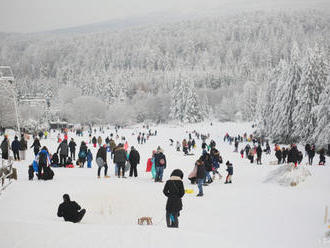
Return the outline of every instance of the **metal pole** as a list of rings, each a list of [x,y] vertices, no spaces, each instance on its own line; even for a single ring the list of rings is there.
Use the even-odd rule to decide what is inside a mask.
[[[16,116],[17,125],[18,133],[18,137],[20,137],[20,128],[19,119],[18,112],[17,101],[16,96],[17,95],[13,94],[14,105]]]

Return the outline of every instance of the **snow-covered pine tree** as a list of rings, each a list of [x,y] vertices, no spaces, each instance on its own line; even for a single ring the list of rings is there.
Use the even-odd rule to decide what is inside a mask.
[[[317,145],[319,146],[323,146],[329,144],[330,144],[330,76],[328,76],[327,85],[325,89],[322,93],[319,98],[320,102],[318,106],[316,111],[317,115],[317,125],[314,132],[314,141],[315,139]]]
[[[211,113],[208,99],[207,95],[204,92],[204,94],[200,103],[200,104],[202,115],[204,118],[209,119]]]
[[[201,109],[201,102],[200,102],[197,94],[193,84],[188,78],[180,74],[174,85],[171,96],[172,98],[171,103],[170,114],[170,118],[173,119],[178,120],[182,122],[198,122],[203,120],[203,115]]]
[[[201,103],[194,87],[192,83],[188,81],[185,81],[184,83],[185,85],[184,90],[185,96],[184,113],[182,121],[188,123],[194,123],[203,121],[203,115],[201,109]]]
[[[294,108],[296,105],[296,90],[301,79],[302,70],[299,61],[299,51],[298,47],[295,42],[291,51],[291,58],[289,64],[283,62],[280,76],[277,85],[274,108],[272,113],[273,126],[271,135],[275,143],[290,143],[294,141],[291,136],[293,129],[293,121],[292,116]]]
[[[183,79],[180,73],[174,84],[174,86],[171,93],[171,101],[170,114],[170,118],[174,120],[178,120],[182,121],[183,117],[183,113],[184,109],[183,105],[184,101],[183,97],[184,91],[184,87],[183,89],[184,84],[183,83]]]
[[[244,86],[243,99],[243,118],[244,120],[251,121],[256,119],[256,114],[257,94],[257,87],[255,82],[249,81],[247,82],[246,82]]]
[[[271,136],[273,127],[273,121],[272,116],[273,110],[275,103],[275,91],[277,87],[277,84],[281,75],[282,69],[285,65],[284,61],[281,60],[276,68],[275,68],[269,73],[267,85],[266,85],[263,93],[258,99],[257,106],[258,104],[258,128],[257,133],[262,136]]]
[[[293,115],[293,119],[295,123],[293,131],[293,139],[299,140],[311,143],[315,143],[314,136],[314,131],[316,127],[317,123],[317,114],[316,108],[319,104],[319,99],[320,93],[324,90],[326,82],[326,77],[323,76],[326,75],[324,61],[321,50],[316,46],[313,50],[309,49],[306,61],[303,67],[303,72],[301,82],[298,87],[297,92],[297,104],[294,110]]]

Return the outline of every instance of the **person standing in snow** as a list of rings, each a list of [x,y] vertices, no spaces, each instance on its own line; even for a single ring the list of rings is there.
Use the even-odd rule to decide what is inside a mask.
[[[295,167],[297,166],[298,158],[299,156],[297,148],[295,144],[292,144],[290,149],[288,153],[288,163],[294,163]]]
[[[88,149],[87,154],[87,168],[91,168],[92,164],[93,156],[90,149]]]
[[[169,199],[167,199],[166,208],[166,219],[167,227],[179,228],[179,222],[178,217],[180,216],[180,212],[182,209],[182,202],[181,198],[184,196],[185,192],[184,186],[182,181],[183,177],[183,173],[180,169],[175,169],[171,174],[170,178],[166,183],[163,190],[164,195]]]
[[[20,152],[19,150],[20,158],[21,160],[25,160],[26,156],[26,152],[28,145],[27,147],[27,142],[24,137],[24,134],[21,135],[20,146]]]
[[[87,148],[88,150],[86,143],[83,141],[82,140],[80,147],[78,155],[78,164],[80,167],[84,167],[84,163],[86,162],[87,152]]]
[[[263,164],[261,163],[262,149],[260,144],[259,144],[256,150],[257,156],[257,164],[261,164],[259,165]]]
[[[114,154],[116,146],[116,145],[115,141],[111,138],[110,139],[110,143],[108,144],[110,144],[111,158],[112,160],[114,155]]]
[[[313,159],[315,155],[315,145],[311,145],[313,146],[308,150],[307,155],[308,153],[309,165],[311,165],[313,164]]]
[[[75,143],[73,138],[71,138],[71,141],[69,143],[70,152],[70,156],[72,160],[75,160],[76,143]]]
[[[205,173],[205,167],[203,161],[199,159],[195,163],[195,165],[197,168],[196,178],[199,191],[199,193],[195,196],[199,197],[203,196],[203,186],[206,174]]]
[[[100,173],[103,166],[104,168],[104,176],[105,178],[109,178],[109,176],[107,174],[108,167],[107,162],[107,156],[106,145],[102,146],[101,146],[98,151],[96,157],[96,162],[98,166],[98,168],[97,177],[100,178]]]
[[[8,135],[6,135],[5,134],[4,139],[1,144],[2,158],[4,160],[8,160],[9,156],[9,151],[10,147],[9,144]]]
[[[163,151],[159,146],[157,149],[157,153],[155,155],[155,163],[156,173],[155,182],[164,182],[162,181],[164,169],[166,168],[166,158],[164,154],[163,155]]]
[[[235,148],[234,152],[238,152],[238,148],[239,142],[236,138],[235,143]]]
[[[129,175],[131,178],[133,175],[134,172],[134,177],[136,177],[138,176],[137,171],[137,164],[141,163],[140,162],[140,155],[138,151],[132,146],[131,149],[129,156],[129,159],[128,159],[131,165]]]
[[[36,157],[39,152],[41,145],[38,138],[36,136],[35,139],[31,147],[31,148],[34,147],[34,153]]]
[[[86,210],[81,208],[75,201],[71,201],[69,196],[68,194],[64,194],[63,197],[63,203],[60,204],[58,208],[57,216],[59,217],[63,217],[65,221],[76,223],[80,222],[84,216],[86,212]]]
[[[95,136],[93,136],[92,141],[93,147],[96,148],[97,140]]]
[[[225,184],[232,183],[231,179],[233,174],[233,166],[228,160],[226,163],[227,167],[226,171],[228,172],[226,179]]]
[[[61,166],[65,167],[66,163],[66,160],[68,156],[68,146],[67,141],[65,138],[61,143],[57,149],[57,153],[59,153],[60,157],[60,162]]]
[[[210,173],[212,170],[213,166],[210,154],[206,151],[204,149],[202,156],[200,158],[201,162],[202,160],[205,167],[205,179],[204,183],[207,184],[209,184],[213,182],[212,177],[211,179]],[[207,182],[206,180],[207,178]]]
[[[114,156],[114,163],[117,164],[118,168],[118,178],[120,178],[121,172],[122,170],[122,178],[126,178],[125,175],[125,166],[127,159],[127,155],[125,151],[124,146],[123,144],[119,144],[117,148],[115,149]]]
[[[275,155],[278,160],[278,164],[280,164],[282,159],[282,154],[281,150],[279,146],[276,146],[275,151]]]
[[[19,152],[20,148],[20,141],[19,143],[18,138],[19,137],[15,136],[14,140],[11,145],[12,151],[13,151],[14,159],[16,160],[20,160]]]
[[[102,145],[102,138],[100,135],[97,140],[97,142],[100,148]]]

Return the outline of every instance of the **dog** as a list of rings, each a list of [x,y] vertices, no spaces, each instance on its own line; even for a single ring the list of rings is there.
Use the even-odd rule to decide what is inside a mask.
[[[138,219],[138,223],[139,225],[143,225],[144,221],[145,223],[146,221],[147,225],[152,225],[153,223],[152,222],[152,218],[150,217],[142,217]]]

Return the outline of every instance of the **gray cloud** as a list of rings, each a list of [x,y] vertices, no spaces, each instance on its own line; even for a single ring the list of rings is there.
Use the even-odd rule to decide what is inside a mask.
[[[1,13],[0,18],[0,31],[7,32],[35,32],[68,27],[100,22],[113,19],[124,18],[141,15],[145,15],[152,12],[163,11],[184,13],[205,11],[217,9],[230,11],[235,9],[254,8],[293,8],[303,6],[309,8],[320,8],[329,10],[329,0],[227,0],[130,0],[0,0]]]

